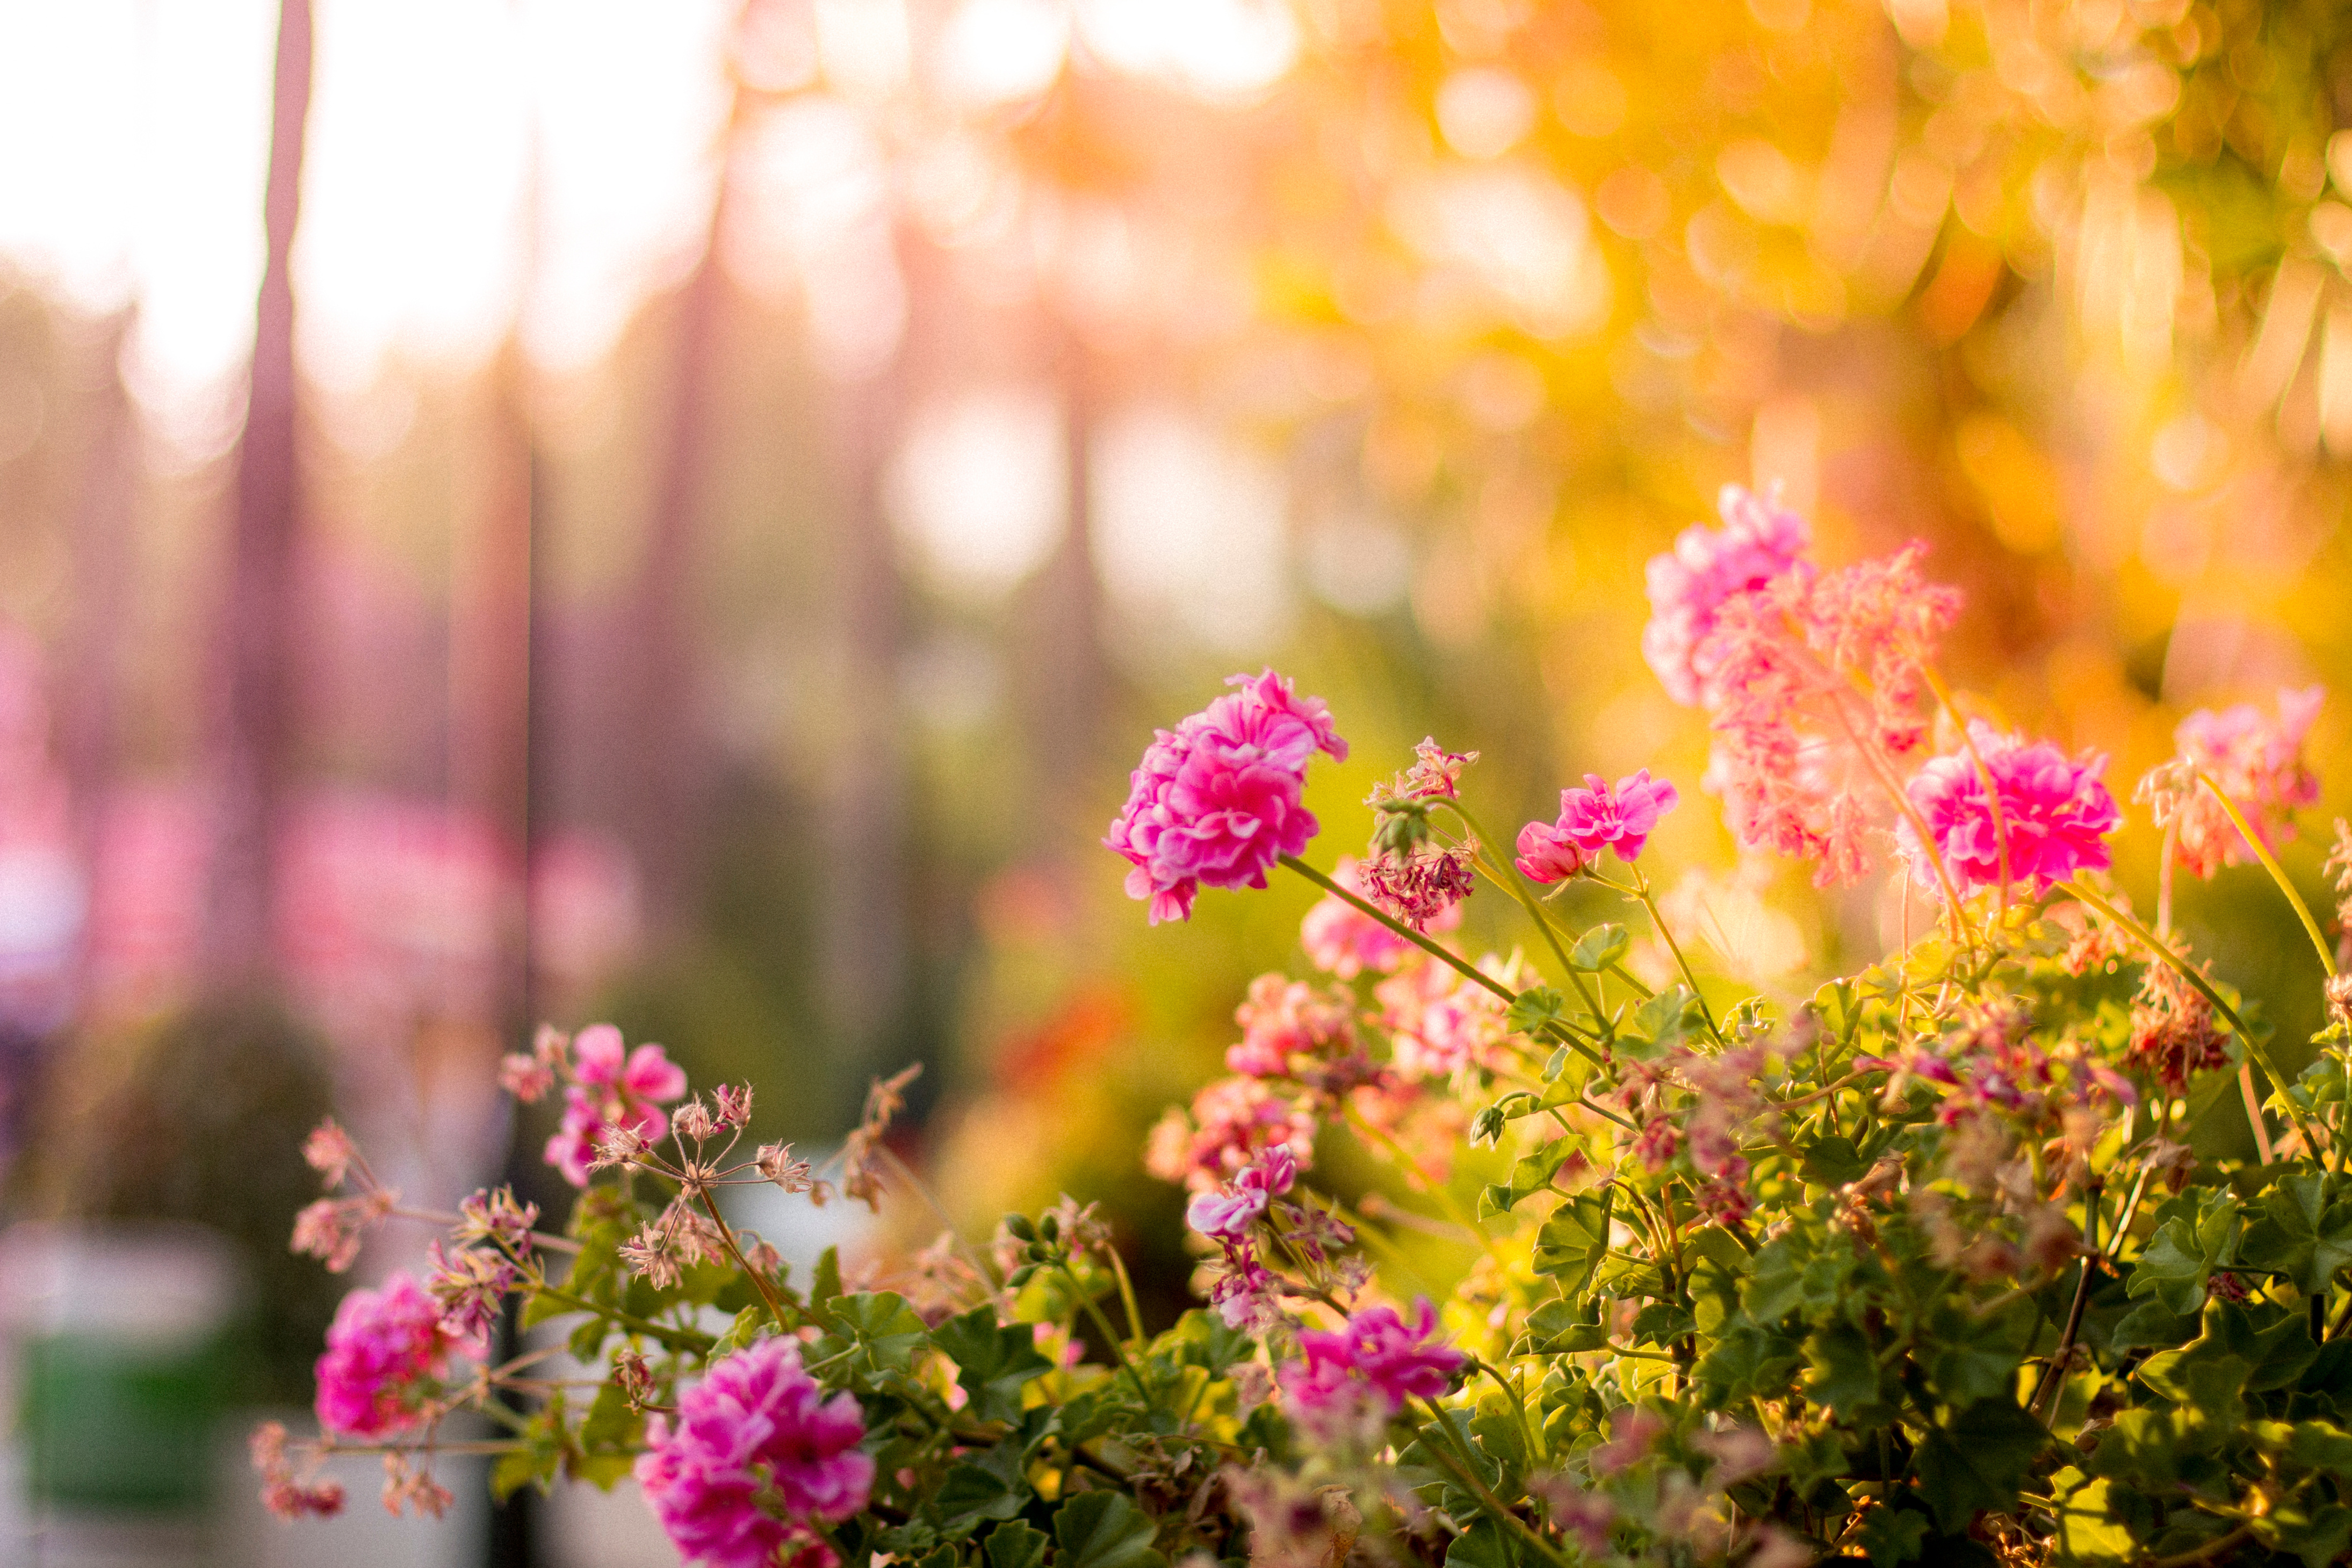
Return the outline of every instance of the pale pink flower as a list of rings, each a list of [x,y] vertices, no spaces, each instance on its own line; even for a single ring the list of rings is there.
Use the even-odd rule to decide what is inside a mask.
[[[484,1342],[519,1279],[518,1270],[506,1258],[487,1249],[461,1247],[452,1251],[444,1249],[438,1238],[428,1242],[427,1250],[431,1270],[427,1289],[441,1309],[443,1329],[454,1341]]]
[[[1238,1173],[1223,1191],[1201,1193],[1192,1199],[1186,1214],[1188,1227],[1200,1234],[1220,1241],[1239,1240],[1266,1211],[1273,1198],[1291,1190],[1297,1168],[1296,1157],[1286,1145],[1276,1145]]]
[[[1391,927],[1335,895],[1327,894],[1306,915],[1301,926],[1301,943],[1315,967],[1347,981],[1364,972],[1391,973],[1420,950]],[[1352,857],[1342,856],[1332,873],[1334,882],[1360,896],[1370,897],[1361,878],[1360,863]],[[1454,929],[1461,921],[1459,904],[1431,916],[1423,930],[1433,932]]]
[[[1725,526],[1718,531],[1696,524],[1678,535],[1672,551],[1652,558],[1647,568],[1647,588],[1653,612],[1642,640],[1643,656],[1675,701],[1694,706],[1701,700],[1702,681],[1693,664],[1695,655],[1714,630],[1717,609],[1733,596],[1761,586],[1788,570],[1809,545],[1809,530],[1801,518],[1737,486],[1727,485],[1718,495],[1718,511]]]
[[[2231,798],[2271,850],[2294,837],[2293,812],[2318,801],[2320,781],[2302,758],[2303,743],[2324,701],[2324,686],[2280,691],[2274,720],[2249,703],[2218,711],[2200,709],[2185,717],[2175,732],[2180,756],[2210,777]],[[2210,789],[2192,784],[2175,792],[2154,791],[2159,826],[2178,815],[2175,851],[2179,864],[2197,876],[2210,877],[2223,863],[2244,863],[2256,858]]]
[[[1297,1336],[1301,1360],[1283,1365],[1277,1376],[1293,1410],[1308,1414],[1354,1401],[1368,1393],[1391,1416],[1402,1408],[1409,1398],[1434,1399],[1444,1393],[1465,1359],[1463,1353],[1440,1339],[1434,1311],[1425,1299],[1417,1301],[1410,1321],[1384,1304],[1353,1312],[1344,1326],[1333,1331],[1308,1330]]]
[[[1190,1114],[1173,1109],[1152,1132],[1146,1168],[1160,1179],[1183,1182],[1196,1191],[1210,1191],[1275,1146],[1286,1146],[1301,1166],[1310,1164],[1317,1128],[1315,1116],[1305,1101],[1282,1097],[1257,1080],[1237,1077],[1213,1082],[1196,1095]]]
[[[822,1386],[803,1370],[796,1340],[771,1337],[714,1363],[702,1381],[680,1394],[675,1421],[655,1415],[647,1424],[648,1450],[637,1459],[634,1471],[658,1521],[685,1560],[713,1568],[766,1568],[786,1544],[803,1539],[812,1521],[838,1522],[866,1506],[875,1474],[874,1460],[858,1447],[865,1434],[865,1415],[856,1398],[845,1392],[826,1400]]]
[[[1645,768],[1611,786],[1601,776],[1587,774],[1585,786],[1561,791],[1559,815],[1552,825],[1531,821],[1523,828],[1517,841],[1519,870],[1541,883],[1559,881],[1596,861],[1604,848],[1629,863],[1638,857],[1661,817],[1678,804],[1679,793],[1670,781],[1653,781]]]
[[[319,1259],[330,1273],[346,1272],[356,1261],[367,1230],[382,1221],[397,1203],[395,1193],[377,1187],[355,1197],[319,1199],[298,1211],[289,1246],[291,1251]]]
[[[1416,746],[1414,765],[1397,775],[1393,780],[1376,783],[1365,804],[1376,808],[1393,800],[1457,800],[1461,774],[1479,758],[1476,750],[1460,754],[1445,751],[1431,736]]]
[[[2031,743],[1973,720],[1968,728],[1976,757],[1964,749],[1926,762],[1907,787],[1907,794],[1962,894],[2001,881],[2004,831],[2008,876],[2040,890],[2084,870],[2105,869],[2111,862],[2105,838],[2121,825],[2121,811],[2100,779],[2105,759],[2094,756],[2075,762],[2049,742]],[[1977,765],[1979,759],[1994,782],[2000,816],[1998,826]],[[1918,851],[1916,836],[1906,820],[1896,831],[1907,852]],[[1934,873],[1922,855],[1916,869],[1922,882],[1934,886]]]
[[[1867,834],[1888,812],[1885,774],[1924,743],[1927,667],[1960,604],[1957,591],[1926,582],[1917,570],[1922,547],[1823,574],[1802,563],[1766,585],[1725,601],[1696,658],[1715,735],[1704,787],[1724,799],[1727,822],[1741,845],[1817,861],[1816,885],[1854,879],[1868,870]]]
[[[1406,1079],[1445,1080],[1468,1069],[1499,1066],[1504,1040],[1508,1037],[1506,1004],[1491,991],[1466,979],[1451,967],[1432,960],[1408,967],[1376,986],[1374,995],[1383,1010],[1381,1021],[1390,1032],[1394,1071]],[[1480,963],[1480,969],[1516,990],[1517,967],[1490,956]]]
[[[1357,1054],[1352,998],[1342,987],[1323,991],[1273,972],[1255,980],[1235,1016],[1244,1031],[1243,1040],[1226,1051],[1226,1064],[1230,1071],[1252,1078],[1303,1077],[1314,1072],[1319,1064]]]
[[[509,1052],[501,1057],[498,1078],[499,1085],[522,1103],[535,1103],[551,1091],[556,1082],[556,1074],[551,1067],[528,1054]]]
[[[545,1156],[575,1186],[583,1186],[616,1134],[631,1134],[646,1145],[657,1143],[668,1133],[669,1119],[656,1103],[677,1099],[687,1092],[684,1071],[668,1061],[663,1047],[649,1043],[628,1051],[619,1029],[605,1023],[582,1030],[572,1043],[575,1083],[565,1091],[565,1113],[557,1133],[546,1145]]]
[[[457,1340],[442,1326],[443,1308],[408,1274],[395,1272],[380,1290],[356,1289],[342,1301],[326,1337],[327,1350],[316,1364],[316,1414],[328,1432],[372,1438],[412,1427],[420,1417],[409,1396],[418,1382],[441,1375]]]
[[[1238,688],[1156,737],[1131,778],[1131,795],[1103,843],[1132,862],[1126,887],[1132,897],[1150,900],[1150,921],[1188,918],[1198,887],[1265,887],[1266,873],[1281,854],[1297,854],[1318,828],[1301,802],[1307,764],[1318,749],[1342,759],[1348,753],[1321,699],[1296,697],[1288,682],[1269,669],[1255,678],[1236,674],[1228,684]]]
[[[355,1147],[348,1133],[331,1116],[322,1120],[307,1136],[302,1150],[305,1162],[320,1175],[324,1186],[331,1190],[342,1183],[349,1167],[357,1157]]]

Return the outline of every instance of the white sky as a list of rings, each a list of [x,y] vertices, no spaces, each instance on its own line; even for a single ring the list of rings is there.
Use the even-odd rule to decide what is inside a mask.
[[[331,385],[363,381],[387,348],[471,358],[502,333],[513,309],[523,226],[521,199],[535,101],[543,162],[541,279],[530,330],[545,360],[575,363],[601,352],[648,283],[695,245],[709,196],[710,152],[723,102],[719,53],[724,0],[318,0],[316,77],[295,272],[305,370]],[[165,395],[216,382],[242,365],[262,256],[260,217],[277,5],[267,0],[0,0],[0,251],[89,307],[140,300],[142,382]]]

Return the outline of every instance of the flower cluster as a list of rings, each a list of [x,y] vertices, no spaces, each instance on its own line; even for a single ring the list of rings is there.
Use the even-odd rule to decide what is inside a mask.
[[[327,1334],[327,1349],[317,1364],[316,1411],[321,1427],[331,1432],[369,1438],[405,1430],[422,1420],[420,1406],[430,1381],[442,1375],[457,1342],[444,1325],[442,1306],[408,1274],[394,1273],[380,1290],[355,1289],[341,1304]]]
[[[810,1568],[833,1568],[837,1559],[814,1537],[810,1526],[845,1519],[864,1507],[874,1481],[874,1460],[859,1448],[866,1419],[856,1398],[845,1393],[825,1399],[822,1386],[803,1370],[797,1342],[772,1337],[714,1363],[701,1381],[681,1394],[674,1421],[656,1415],[647,1425],[648,1450],[637,1459],[634,1471],[657,1520],[685,1559],[714,1568],[763,1568],[790,1546]]]
[[[501,1082],[525,1103],[534,1102],[561,1083],[564,1086],[564,1111],[559,1131],[546,1143],[545,1156],[574,1186],[585,1186],[601,1151],[615,1132],[629,1132],[646,1144],[658,1143],[668,1132],[668,1116],[660,1107],[686,1094],[685,1072],[668,1060],[663,1047],[651,1043],[628,1050],[620,1030],[610,1023],[589,1026],[569,1040],[552,1030],[541,1030],[531,1055],[509,1054],[501,1064]]]
[[[1375,1431],[1402,1409],[1410,1398],[1434,1399],[1444,1392],[1465,1360],[1462,1352],[1439,1338],[1434,1311],[1425,1299],[1417,1301],[1409,1320],[1386,1304],[1358,1310],[1339,1329],[1305,1331],[1297,1336],[1300,1359],[1280,1367],[1277,1378],[1292,1416],[1308,1430],[1330,1439],[1360,1436],[1368,1427]]]
[[[2072,761],[2053,745],[2000,733],[1980,721],[1970,721],[1967,747],[1927,761],[1907,786],[1907,796],[1962,894],[2007,883],[2028,882],[2037,892],[2085,870],[2104,870],[2111,863],[2106,837],[2121,826],[2122,813],[2101,779],[2105,759],[2095,756]],[[1919,879],[1932,887],[1935,878],[1908,820],[1898,826],[1897,839],[1913,856]]]
[[[2178,762],[2156,770],[2142,783],[2140,795],[2150,802],[2158,825],[2168,827],[2176,862],[2200,878],[2209,878],[2224,864],[2242,863],[2256,858],[2214,790],[2234,802],[2266,848],[2274,849],[2294,836],[2294,812],[2317,802],[2319,781],[2302,758],[2303,743],[2325,699],[2323,686],[2280,691],[2274,718],[2250,704],[2191,712],[2175,730]]]
[[[1126,884],[1130,896],[1150,901],[1150,920],[1188,919],[1198,888],[1261,887],[1279,854],[1297,854],[1318,830],[1316,820],[1300,803],[1307,763],[1318,750],[1344,760],[1348,751],[1320,699],[1297,697],[1288,682],[1269,669],[1255,678],[1237,674],[1228,683],[1237,688],[1156,737],[1132,776],[1130,797],[1104,841],[1133,865]]]

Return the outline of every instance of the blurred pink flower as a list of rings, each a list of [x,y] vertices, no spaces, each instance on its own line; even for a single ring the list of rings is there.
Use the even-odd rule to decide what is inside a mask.
[[[2179,753],[2229,795],[2270,849],[2294,837],[2293,812],[2318,801],[2320,781],[2301,758],[2303,743],[2326,695],[2323,685],[2279,692],[2274,720],[2250,703],[2218,711],[2201,709],[2189,715],[2175,730]],[[2223,863],[2243,863],[2255,858],[2222,807],[2207,789],[2198,786],[2172,793],[2154,791],[2159,825],[2178,816],[2176,854],[2179,864],[2196,875],[2210,878]]]
[[[1390,973],[1419,950],[1395,931],[1337,896],[1328,894],[1309,910],[1301,925],[1301,943],[1314,966],[1345,981],[1365,972]],[[1370,898],[1358,861],[1343,855],[1332,873],[1334,882],[1360,896]],[[1458,903],[1430,917],[1423,931],[1445,931],[1460,925],[1460,908]]]
[[[1285,1098],[1255,1079],[1234,1077],[1213,1082],[1197,1094],[1189,1113],[1172,1109],[1150,1133],[1146,1167],[1158,1179],[1182,1182],[1196,1191],[1211,1191],[1275,1146],[1286,1145],[1301,1166],[1310,1164],[1318,1124],[1307,1100]]]
[[[1595,861],[1604,848],[1613,850],[1619,859],[1630,863],[1640,854],[1659,819],[1679,802],[1678,791],[1670,781],[1653,781],[1646,768],[1619,780],[1613,788],[1599,775],[1586,774],[1586,787],[1563,789],[1559,814],[1554,824],[1528,822],[1517,839],[1519,870],[1540,883],[1559,882]]]
[[[1238,688],[1156,737],[1131,778],[1131,795],[1103,842],[1133,864],[1126,884],[1130,896],[1150,900],[1150,921],[1188,918],[1198,887],[1265,887],[1266,872],[1281,853],[1297,854],[1318,828],[1300,801],[1307,763],[1318,749],[1341,759],[1348,754],[1320,698],[1297,698],[1287,681],[1269,669],[1255,678],[1237,674],[1227,683]]]
[[[441,1375],[456,1341],[442,1325],[442,1308],[410,1275],[395,1272],[380,1290],[356,1289],[344,1298],[326,1335],[327,1350],[316,1364],[316,1413],[323,1428],[331,1433],[369,1438],[404,1430],[417,1424],[418,1414],[404,1396],[418,1380]]]
[[[1442,1395],[1465,1360],[1463,1353],[1439,1339],[1434,1312],[1426,1299],[1416,1301],[1412,1319],[1403,1319],[1391,1306],[1375,1306],[1354,1312],[1342,1328],[1330,1331],[1308,1330],[1297,1335],[1302,1360],[1284,1365],[1277,1375],[1295,1410],[1309,1415],[1349,1405],[1369,1394],[1391,1416],[1400,1411],[1411,1396],[1432,1400]]]
[[[648,1450],[638,1458],[634,1471],[659,1523],[685,1560],[714,1568],[766,1568],[786,1543],[806,1535],[808,1521],[845,1520],[866,1505],[875,1473],[874,1460],[858,1447],[865,1434],[865,1414],[854,1396],[845,1393],[826,1401],[821,1385],[803,1369],[796,1341],[772,1337],[719,1360],[698,1384],[680,1394],[675,1422],[656,1415],[647,1422]],[[764,1500],[782,1510],[782,1516],[762,1506]]]
[[[1968,730],[1978,758],[1965,749],[1927,761],[1906,788],[1910,801],[1927,828],[1948,870],[1963,894],[2000,883],[2002,844],[1976,762],[1979,758],[1996,788],[2001,827],[2006,831],[2008,878],[2042,889],[2086,869],[2105,869],[2111,862],[2105,837],[2121,825],[2121,811],[2100,779],[2105,759],[2095,756],[2073,762],[2053,745],[2000,733],[1980,721],[1971,721]],[[1911,852],[1917,852],[1917,838],[1907,820],[1897,827],[1898,841]],[[1922,856],[1916,873],[1932,886],[1934,874]]]
[[[674,1100],[686,1093],[688,1082],[684,1071],[667,1060],[664,1046],[644,1043],[632,1051],[626,1050],[621,1030],[612,1024],[596,1024],[582,1030],[573,1040],[576,1080],[585,1086],[621,1089],[642,1100],[657,1103]]]
[[[1725,526],[1719,532],[1696,524],[1679,534],[1671,551],[1652,558],[1647,566],[1647,588],[1653,612],[1642,640],[1643,656],[1675,701],[1691,706],[1700,702],[1703,683],[1694,664],[1696,653],[1714,629],[1717,609],[1732,596],[1761,586],[1788,570],[1809,544],[1809,530],[1801,518],[1737,486],[1725,486],[1718,497],[1718,512]]]
[[[1376,987],[1374,996],[1383,1009],[1381,1021],[1391,1033],[1393,1067],[1405,1079],[1446,1079],[1467,1068],[1493,1066],[1507,1032],[1505,1003],[1493,993],[1464,977],[1451,967],[1432,961],[1410,967]],[[1489,956],[1478,967],[1515,989],[1517,977],[1514,967]]]
[[[1187,1226],[1200,1234],[1222,1241],[1240,1239],[1268,1207],[1274,1197],[1291,1190],[1297,1168],[1296,1157],[1287,1146],[1276,1145],[1238,1173],[1228,1187],[1220,1192],[1202,1193],[1193,1197],[1187,1208]]]

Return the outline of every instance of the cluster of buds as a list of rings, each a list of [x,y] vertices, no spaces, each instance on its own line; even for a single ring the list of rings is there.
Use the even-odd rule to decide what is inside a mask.
[[[382,1496],[385,1511],[396,1517],[412,1509],[421,1517],[443,1518],[454,1501],[453,1494],[433,1478],[429,1468],[415,1463],[412,1454],[394,1449],[383,1455],[385,1480]]]
[[[2166,963],[2150,962],[2146,968],[2131,1013],[2128,1055],[2133,1067],[2152,1076],[2168,1091],[2181,1094],[2197,1073],[2228,1065],[2227,1037],[2218,1024],[2210,1001]]]

